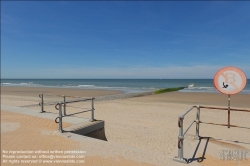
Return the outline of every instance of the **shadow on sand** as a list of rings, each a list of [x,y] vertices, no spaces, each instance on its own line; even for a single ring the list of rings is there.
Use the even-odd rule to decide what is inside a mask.
[[[206,159],[205,156],[206,151],[210,137],[200,137],[199,141],[194,153],[192,158],[186,159],[187,163],[190,163],[194,161],[201,162],[205,159]],[[204,148],[202,157],[195,158],[196,154],[198,150],[202,139],[207,139],[206,142],[206,144]]]
[[[249,143],[237,141],[227,140],[224,141],[233,142],[233,144],[232,143],[229,143],[225,142],[221,139],[217,139],[210,137],[200,137],[199,141],[197,145],[193,155],[192,158],[186,159],[185,159],[187,163],[188,164],[194,162],[192,161],[203,162],[204,159],[206,159],[205,156],[207,148],[209,141],[214,144],[221,145],[219,146],[232,147],[238,149],[243,149],[248,150],[248,149],[240,145],[238,145],[234,144],[235,143],[240,144],[238,143],[243,144],[249,144]],[[206,140],[206,143],[204,148],[203,153],[201,157],[195,157],[200,146],[200,144],[202,140]]]

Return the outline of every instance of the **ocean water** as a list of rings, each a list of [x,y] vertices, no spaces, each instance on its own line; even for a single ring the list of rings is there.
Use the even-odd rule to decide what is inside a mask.
[[[1,79],[1,86],[13,86],[36,87],[49,87],[66,88],[89,89],[119,90],[123,91],[127,93],[136,92],[140,92],[153,91],[162,88],[183,87],[187,88],[179,91],[184,92],[202,92],[215,93],[219,93],[215,88],[213,83],[213,79]],[[245,88],[241,93],[250,94],[250,82],[249,78],[247,84]]]

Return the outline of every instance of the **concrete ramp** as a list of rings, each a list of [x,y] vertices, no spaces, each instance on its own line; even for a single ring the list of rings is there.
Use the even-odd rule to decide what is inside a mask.
[[[65,128],[63,128],[64,133],[65,132],[69,132],[84,136],[86,136],[98,139],[107,141],[107,139],[105,135],[104,122],[105,121],[100,120],[96,120],[92,122],[91,123],[89,119],[72,116],[67,116],[63,117],[63,122],[66,122],[72,124],[72,126]],[[23,114],[36,117],[52,120],[51,123],[55,123],[55,118],[59,117],[58,116],[58,114],[50,113],[41,113],[39,112],[41,111],[28,108],[11,106],[5,105],[1,105],[1,109],[4,110],[17,113]]]
[[[92,122],[85,122],[78,124],[65,128],[64,127],[64,132],[69,132],[74,133],[76,134],[90,137],[102,140],[107,141],[107,139],[105,135],[105,130],[104,121],[100,120],[96,120]]]

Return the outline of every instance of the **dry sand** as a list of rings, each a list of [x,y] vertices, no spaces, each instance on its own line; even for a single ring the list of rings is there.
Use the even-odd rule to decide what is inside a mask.
[[[146,96],[120,100],[105,101],[95,102],[95,119],[105,120],[105,131],[107,139],[109,143],[115,143],[138,149],[143,150],[151,154],[153,153],[160,156],[158,160],[151,161],[152,164],[161,165],[172,164],[172,158],[177,155],[177,149],[178,127],[177,122],[178,116],[186,111],[193,105],[209,105],[227,107],[227,96],[217,93],[194,93],[173,92],[163,94]],[[249,151],[248,156],[248,161],[250,161],[250,129],[234,128],[228,128],[224,126],[218,126],[201,124],[200,131],[200,136],[214,137],[209,142],[206,154],[212,158],[220,159],[220,151],[227,149],[243,149]],[[20,106],[32,106],[40,101],[38,95],[41,91],[56,94],[60,94],[79,95],[84,94],[77,90],[65,89],[44,89],[35,88],[30,91],[26,88],[7,88],[3,87],[1,94],[1,103],[5,105]],[[201,109],[201,121],[227,124],[227,111],[209,110]],[[193,125],[188,132],[185,141],[185,147],[184,152],[186,157],[192,157],[197,144],[192,138],[195,134],[195,126]],[[250,110],[250,95],[239,94],[231,97],[231,106]],[[249,127],[250,113],[240,112],[231,112],[231,124]],[[117,91],[113,91],[85,90],[84,96],[96,96],[100,95],[122,93]],[[196,109],[187,115],[184,120],[184,130],[195,118]],[[148,162],[149,158],[137,156],[133,156],[133,154],[123,154],[124,157],[139,158]],[[206,141],[202,139],[202,148],[198,150],[197,154],[202,155]],[[53,106],[46,106],[44,110],[57,113]],[[102,154],[107,153],[105,148],[99,148],[98,151],[93,149],[96,153]],[[73,112],[78,109],[67,107],[67,112]],[[77,104],[87,108],[90,104]],[[40,107],[34,105],[33,109],[40,110]],[[165,160],[162,156],[166,156]],[[86,114],[87,117],[91,115]],[[80,114],[79,116],[84,116]]]
[[[157,95],[146,96],[138,98],[132,98],[127,101],[149,102],[161,102],[181,104],[198,105],[196,104],[203,105],[213,105],[227,107],[228,103],[228,96],[224,94],[218,93],[213,93],[193,92],[172,92],[168,93],[165,93]],[[237,95],[232,95],[230,96],[231,100],[231,104],[230,102],[231,107],[250,108],[250,94],[235,94]]]

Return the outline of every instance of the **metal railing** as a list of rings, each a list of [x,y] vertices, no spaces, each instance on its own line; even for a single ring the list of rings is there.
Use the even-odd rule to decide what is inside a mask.
[[[202,108],[211,109],[224,110],[228,110],[228,108],[211,107],[205,106],[201,106],[197,105],[192,107],[187,111],[183,114],[179,116],[178,121],[179,132],[178,141],[178,156],[174,158],[175,161],[183,163],[188,163],[186,158],[184,158],[183,149],[183,143],[185,136],[185,135],[194,123],[196,123],[196,130],[195,139],[200,139],[199,133],[200,123],[209,124],[215,125],[228,126],[228,128],[232,127],[236,127],[241,128],[250,129],[249,127],[243,127],[235,125],[231,125],[229,120],[228,123],[229,124],[223,124],[209,123],[200,121],[200,109]],[[183,129],[183,122],[185,115],[187,115],[192,109],[197,108],[196,118],[188,127],[185,131],[184,133]],[[250,112],[250,110],[240,109],[236,109],[230,108],[230,111],[237,111],[246,112]]]
[[[78,100],[66,101],[57,103],[55,106],[56,109],[59,110],[59,115],[55,120],[56,123],[59,123],[59,131],[62,132],[63,132],[62,119],[62,118],[66,116],[70,116],[86,112],[92,111],[90,120],[92,123],[95,119],[94,118],[94,99],[96,99],[92,97],[90,98],[80,99]],[[87,101],[91,100],[91,109],[89,109],[78,112],[70,114],[67,114],[66,111],[66,104],[80,102]],[[74,108],[78,108],[87,109],[82,107],[77,106],[69,106]],[[62,112],[62,111],[62,107],[64,107],[64,116]],[[59,121],[56,120],[59,119]]]
[[[40,101],[39,106],[41,106],[41,110],[40,113],[43,113],[47,111],[44,111],[44,106],[53,105],[58,103],[58,101],[54,102],[50,102],[46,103],[44,101],[44,97],[47,96],[52,96],[63,97],[64,102],[65,100],[65,95],[60,95],[46,94],[41,93],[40,95],[39,93],[39,98],[41,98],[41,103]]]
[[[44,106],[47,105],[55,105],[55,109],[58,110],[59,110],[59,115],[55,120],[56,123],[59,123],[59,131],[62,132],[63,132],[62,122],[62,118],[66,116],[70,116],[86,112],[92,111],[90,120],[91,122],[95,120],[94,117],[94,99],[96,99],[92,97],[90,98],[83,97],[77,96],[71,96],[61,95],[45,94],[41,93],[40,95],[39,93],[39,98],[41,98],[41,102],[39,104],[41,107],[41,112],[39,113],[43,113],[47,111],[44,111]],[[76,106],[68,106],[68,104],[73,103],[79,102],[90,101],[91,99],[91,109],[89,109],[74,113],[70,114],[67,114],[66,110],[66,106],[76,108],[87,109],[82,107]],[[64,98],[62,102],[55,101],[57,102],[51,102],[45,103],[44,100],[44,96],[56,96]],[[66,97],[75,98],[80,98],[82,99],[66,101]],[[62,112],[62,108],[63,106],[63,110]]]
[[[66,97],[75,98],[84,98],[79,96],[78,96],[60,95],[49,94],[45,94],[41,93],[40,95],[39,93],[39,98],[41,98],[41,103],[40,101],[39,106],[41,106],[41,112],[39,113],[43,113],[47,111],[44,111],[44,106],[49,105],[54,105],[58,103],[58,101],[54,102],[52,102],[44,103],[44,96],[53,96],[62,97],[64,102],[66,101]],[[66,105],[64,108],[64,114],[66,111]]]

